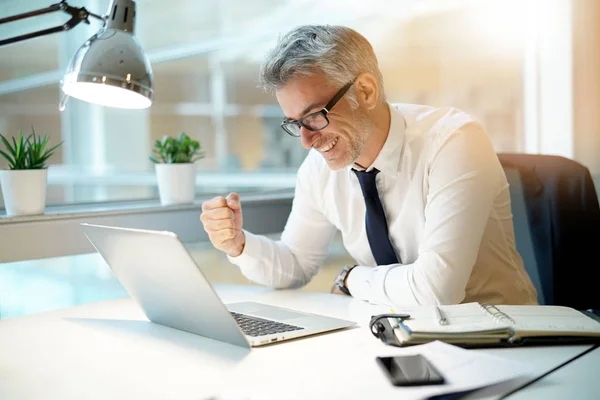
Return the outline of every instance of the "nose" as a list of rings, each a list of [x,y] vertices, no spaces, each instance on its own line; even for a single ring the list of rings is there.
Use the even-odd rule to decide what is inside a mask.
[[[301,125],[300,130],[301,140],[302,146],[306,149],[310,149],[318,138],[319,132],[320,131],[312,131],[308,129]]]

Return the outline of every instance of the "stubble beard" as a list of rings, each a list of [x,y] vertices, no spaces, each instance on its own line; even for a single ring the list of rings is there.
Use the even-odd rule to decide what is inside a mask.
[[[352,127],[354,127],[353,132],[339,138],[340,141],[344,141],[347,149],[344,155],[336,160],[331,161],[327,160],[327,163],[330,169],[337,170],[350,166],[356,161],[361,154],[369,136],[369,121],[367,115],[361,109],[355,109],[353,115]]]
[[[344,166],[349,166],[356,162],[356,161],[362,152],[369,135],[369,125],[367,116],[362,110],[358,109],[355,112],[355,119],[354,123],[355,129],[355,135],[354,135],[348,139],[348,149],[347,158],[344,163]]]

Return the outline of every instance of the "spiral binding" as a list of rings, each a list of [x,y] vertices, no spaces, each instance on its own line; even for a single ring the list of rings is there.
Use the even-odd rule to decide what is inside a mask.
[[[515,322],[510,316],[498,309],[495,305],[489,304],[481,304],[482,309],[493,317],[495,322],[500,323],[504,322],[508,322],[512,324],[515,324]]]

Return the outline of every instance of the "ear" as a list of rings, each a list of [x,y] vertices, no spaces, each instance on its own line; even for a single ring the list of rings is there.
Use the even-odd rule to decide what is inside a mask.
[[[368,73],[361,73],[357,78],[355,83],[356,87],[356,92],[357,100],[364,105],[365,108],[369,110],[374,108],[377,105],[379,97],[379,87],[376,78],[372,74]]]

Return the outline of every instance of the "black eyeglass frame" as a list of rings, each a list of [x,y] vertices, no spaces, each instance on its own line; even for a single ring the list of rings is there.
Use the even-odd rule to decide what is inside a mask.
[[[283,130],[291,136],[300,138],[301,134],[294,131],[290,126],[297,126],[299,132],[302,126],[309,130],[314,132],[319,131],[327,127],[330,122],[327,115],[331,110],[338,102],[347,92],[354,83],[355,79],[342,87],[326,105],[323,109],[305,116],[298,120],[294,121],[283,121],[280,125]],[[327,123],[318,129],[314,129],[309,126],[302,121],[312,117],[321,113]]]

